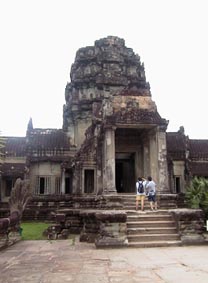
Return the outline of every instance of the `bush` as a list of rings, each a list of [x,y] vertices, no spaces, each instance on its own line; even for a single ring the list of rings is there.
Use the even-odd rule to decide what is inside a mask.
[[[206,214],[206,218],[208,218],[208,181],[206,178],[200,177],[194,177],[190,183],[189,186],[186,187],[185,199],[187,203],[190,208],[198,208],[202,209],[205,213]]]

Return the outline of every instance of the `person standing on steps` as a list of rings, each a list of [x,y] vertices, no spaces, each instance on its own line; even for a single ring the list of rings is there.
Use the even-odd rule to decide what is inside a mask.
[[[140,177],[138,177],[138,179],[136,183],[136,210],[138,210],[139,200],[141,203],[141,210],[144,211],[144,203],[146,194],[145,193],[145,189],[142,178]]]
[[[147,179],[146,190],[147,190],[148,200],[149,201],[151,210],[153,211],[154,209],[157,210],[157,206],[156,193],[156,185],[154,181],[153,181],[151,176],[150,175]]]

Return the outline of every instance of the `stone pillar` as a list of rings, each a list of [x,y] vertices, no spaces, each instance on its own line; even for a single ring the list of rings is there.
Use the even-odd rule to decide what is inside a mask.
[[[167,127],[162,126],[158,127],[157,137],[158,149],[158,179],[158,190],[162,193],[170,193],[170,189],[168,185],[168,177],[167,158],[167,154],[166,135],[166,128]]]
[[[79,195],[83,193],[84,193],[84,186],[82,189],[82,181],[83,175],[82,177],[83,171],[83,170],[81,162],[76,162],[75,167],[73,172],[72,189],[72,194]]]
[[[112,128],[106,128],[105,131],[104,150],[104,172],[103,176],[104,180],[103,179],[104,188],[104,192],[108,194],[115,193],[116,193],[115,178],[115,129],[111,127]]]
[[[158,158],[158,149],[157,130],[156,132],[154,128],[150,133],[149,136],[149,142],[150,158],[149,162],[150,166],[150,172],[149,174],[153,179],[155,181],[157,185],[158,191],[160,191],[160,186],[158,186],[159,182],[159,175]]]
[[[138,175],[141,177],[145,177],[145,178],[150,175],[150,156],[149,145],[149,141],[147,137],[146,137],[144,138],[143,139],[143,170],[142,174]]]
[[[65,194],[65,168],[62,169],[61,184],[61,194]]]

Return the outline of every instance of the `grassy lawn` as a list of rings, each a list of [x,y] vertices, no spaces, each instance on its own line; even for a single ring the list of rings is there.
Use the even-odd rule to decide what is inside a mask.
[[[43,231],[48,228],[51,224],[42,222],[23,222],[22,224],[21,222],[22,234],[22,240],[43,240],[48,239],[42,235]]]

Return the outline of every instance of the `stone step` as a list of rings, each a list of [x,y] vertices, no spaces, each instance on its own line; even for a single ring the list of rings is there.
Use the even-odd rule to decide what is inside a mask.
[[[157,206],[164,209],[165,208],[170,208],[168,207],[172,208],[174,207],[174,208],[178,206],[174,203],[156,203],[159,205]],[[130,207],[135,209],[136,204],[133,202],[129,203],[123,203],[123,206],[126,207]],[[149,203],[145,203],[144,206],[144,208],[149,209],[150,209],[150,205]],[[141,208],[141,206],[139,203],[138,207]]]
[[[171,204],[167,205],[160,205],[159,208],[162,209],[174,209],[178,207],[174,204],[171,205]],[[135,205],[125,205],[125,203],[122,209],[127,210],[134,210],[135,212]],[[150,210],[150,206],[148,205],[149,206],[144,206],[144,210]],[[139,205],[139,210],[141,209]]]
[[[131,205],[136,203],[136,198],[131,200],[130,199],[126,200],[123,200],[124,205],[125,204],[127,204]],[[170,204],[172,205],[177,203],[174,201],[156,201],[159,203],[164,205],[168,205]],[[145,200],[144,204],[146,205],[150,205],[149,201],[145,199]],[[139,203],[140,205],[140,202]]]
[[[145,215],[143,214],[153,215],[157,214],[158,215],[170,215],[170,212],[166,209],[161,209],[155,210],[153,211],[149,209],[150,210],[142,211],[139,210],[137,211],[128,210],[126,211],[128,216],[131,215]]]
[[[158,221],[154,220],[156,221],[143,221],[127,222],[127,229],[130,228],[147,227],[147,228],[154,227],[175,227],[175,222],[173,221]]]
[[[167,221],[167,220],[171,221],[173,220],[171,215],[166,215],[154,214],[156,215],[150,214],[143,215],[139,214],[141,215],[130,215],[132,216],[128,215],[127,218],[127,222],[145,221]]]
[[[159,207],[165,209],[172,209],[177,208],[177,199],[175,195],[171,194],[162,195],[158,194],[157,198]],[[123,197],[123,201],[124,209],[129,210],[135,209],[135,194],[130,194],[125,195],[119,194],[119,196]],[[146,197],[145,202],[145,209],[149,209],[150,207],[150,205]]]
[[[171,246],[176,246],[181,245],[180,237],[178,233],[176,228],[175,221],[173,221],[172,215],[166,210],[156,210],[158,211],[139,212],[141,211],[133,212],[127,212],[127,236],[129,244],[129,247],[150,247]]]
[[[177,246],[181,246],[182,244],[183,243],[179,240],[175,241],[156,241],[146,242],[148,241],[140,242],[129,242],[128,245],[129,248],[139,248],[156,247],[166,247]]]
[[[174,227],[158,227],[160,228],[156,227],[140,227],[138,228],[128,228],[127,233],[128,235],[132,235],[140,233],[141,234],[149,234],[147,233],[154,234],[166,234],[177,233],[177,229]]]
[[[181,239],[177,233],[175,234],[142,234],[128,235],[128,241],[131,242],[140,242],[147,241],[145,242],[154,241],[173,241]]]

